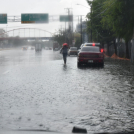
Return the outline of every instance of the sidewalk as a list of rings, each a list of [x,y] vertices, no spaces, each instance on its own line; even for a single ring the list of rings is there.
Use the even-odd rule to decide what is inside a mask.
[[[121,58],[119,57],[114,53],[111,57],[106,55],[105,53],[104,56],[108,58],[108,57],[113,59],[126,60],[131,60],[126,58]]]

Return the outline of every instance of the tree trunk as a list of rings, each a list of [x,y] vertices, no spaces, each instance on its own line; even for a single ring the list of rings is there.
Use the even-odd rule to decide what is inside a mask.
[[[107,42],[107,55],[109,56],[110,55],[109,52],[109,42]]]
[[[125,44],[126,46],[126,58],[130,59],[128,46],[128,42],[127,40]]]
[[[101,44],[103,45],[101,45],[104,50],[104,43]]]
[[[117,56],[117,47],[115,39],[113,42],[114,46],[115,53]]]

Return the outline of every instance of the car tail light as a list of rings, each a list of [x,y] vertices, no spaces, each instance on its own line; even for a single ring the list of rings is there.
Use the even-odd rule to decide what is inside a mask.
[[[104,49],[101,49],[101,53],[105,52],[104,51]]]
[[[93,43],[92,46],[95,46],[95,43]]]

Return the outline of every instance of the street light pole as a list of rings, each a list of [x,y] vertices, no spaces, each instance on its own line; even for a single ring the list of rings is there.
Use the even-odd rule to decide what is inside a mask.
[[[84,7],[89,9],[89,8],[81,4],[77,4],[75,5],[80,5]]]
[[[66,20],[65,22],[65,43],[66,41]]]
[[[92,41],[92,19],[91,21],[91,43]],[[90,8],[89,8],[85,6],[80,4],[76,4],[76,5],[80,5],[86,8],[90,9]],[[92,4],[91,6],[91,14],[92,14]]]

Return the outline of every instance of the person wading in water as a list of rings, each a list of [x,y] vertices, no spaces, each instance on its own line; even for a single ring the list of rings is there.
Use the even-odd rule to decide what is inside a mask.
[[[64,65],[66,65],[68,52],[69,47],[67,43],[64,43],[62,48],[60,52],[61,53],[63,54]]]

